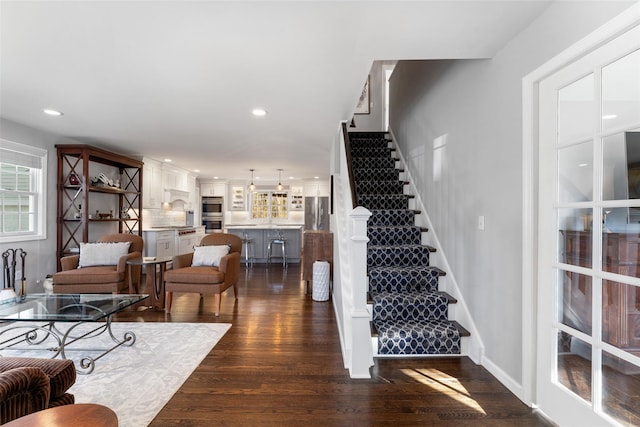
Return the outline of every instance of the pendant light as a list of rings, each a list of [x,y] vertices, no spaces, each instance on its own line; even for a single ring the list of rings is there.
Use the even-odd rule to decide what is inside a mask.
[[[279,181],[277,187],[276,187],[278,191],[282,191],[284,187],[283,186],[281,182],[281,174],[283,170],[284,169],[278,169],[279,173]]]
[[[250,191],[254,191],[256,188],[256,187],[253,181],[254,174],[254,170],[256,169],[250,169],[251,173],[251,180],[249,185],[248,188]]]

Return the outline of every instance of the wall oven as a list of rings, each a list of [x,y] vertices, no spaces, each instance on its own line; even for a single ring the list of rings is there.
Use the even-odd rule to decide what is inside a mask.
[[[202,213],[203,217],[209,214],[216,214],[223,215],[223,197],[202,197]]]
[[[209,234],[212,233],[222,233],[224,226],[224,218],[222,214],[214,215],[210,214],[205,216],[203,213],[202,219],[202,223],[205,227],[205,233]]]
[[[202,223],[205,227],[205,233],[219,233],[223,232],[224,224],[223,199],[222,197],[202,197]]]

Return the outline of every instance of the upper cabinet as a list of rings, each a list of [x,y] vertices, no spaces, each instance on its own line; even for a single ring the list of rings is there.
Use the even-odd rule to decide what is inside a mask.
[[[162,164],[154,160],[143,158],[144,165],[143,186],[144,190],[143,195],[143,208],[149,209],[152,208],[161,208],[164,195],[162,171]]]
[[[57,219],[57,258],[79,252],[79,243],[93,241],[104,235],[116,233],[142,234],[141,213],[142,208],[143,162],[101,149],[83,144],[56,145],[58,165],[57,176],[57,196],[58,200]]]
[[[188,173],[186,170],[182,170],[166,164],[163,164],[163,174],[164,190],[171,190],[188,191]]]
[[[195,200],[196,194],[196,177],[185,170],[148,158],[143,159],[145,167],[144,181],[143,206],[146,209],[157,209],[161,208],[163,203],[169,203],[175,201],[170,198],[178,194],[186,209],[193,209],[196,204]]]
[[[200,187],[201,197],[211,197],[213,196],[218,197],[225,197],[226,195],[227,183],[222,181],[215,181],[211,182],[201,182]]]

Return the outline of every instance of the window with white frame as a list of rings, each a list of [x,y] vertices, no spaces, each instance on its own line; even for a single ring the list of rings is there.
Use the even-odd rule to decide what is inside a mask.
[[[0,242],[9,242],[42,239],[46,238],[46,220],[45,216],[46,208],[45,204],[47,151],[39,148],[0,139]]]

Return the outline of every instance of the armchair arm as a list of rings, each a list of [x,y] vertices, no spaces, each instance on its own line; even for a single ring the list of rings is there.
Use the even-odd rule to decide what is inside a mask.
[[[232,252],[227,255],[222,257],[220,261],[219,267],[219,271],[225,273],[225,283],[228,285],[233,285],[237,283],[239,279],[240,271],[240,252]]]
[[[178,256],[173,256],[172,261],[173,267],[171,268],[175,269],[187,267],[191,266],[193,258],[193,253],[185,253],[187,254],[176,255]]]
[[[141,252],[137,251],[134,251],[120,257],[118,262],[117,269],[118,273],[121,273],[126,271],[127,266],[126,262],[131,259],[141,258],[142,256]]]
[[[69,255],[71,256],[66,256],[61,258],[60,260],[61,266],[62,271],[77,269],[79,264],[79,255]]]
[[[40,368],[34,367],[20,367],[3,372],[0,376],[0,423],[4,423],[25,415],[48,408],[50,394],[50,379]]]

